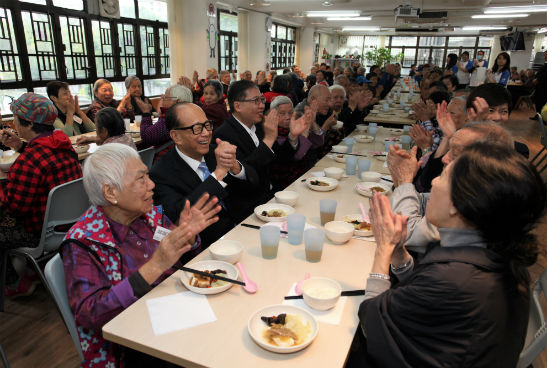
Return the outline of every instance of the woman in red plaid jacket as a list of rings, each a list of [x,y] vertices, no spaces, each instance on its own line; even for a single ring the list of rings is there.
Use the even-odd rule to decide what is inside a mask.
[[[0,182],[0,243],[0,248],[37,247],[40,236],[49,192],[54,187],[81,177],[82,173],[78,158],[69,139],[63,131],[54,130],[53,124],[57,116],[57,110],[50,100],[40,95],[32,93],[24,93],[10,107],[14,117],[14,124],[17,132],[6,127],[0,131],[1,143],[17,151],[19,155],[8,171],[7,180]],[[7,287],[5,291],[7,296],[31,295],[35,285],[31,277],[19,277],[8,260]]]

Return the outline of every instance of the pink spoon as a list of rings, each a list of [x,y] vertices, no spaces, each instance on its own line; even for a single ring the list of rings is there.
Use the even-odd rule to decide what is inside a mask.
[[[305,273],[304,279],[301,280],[297,282],[295,289],[296,296],[297,295],[302,295],[302,285],[304,281],[310,278],[310,273],[306,272],[308,273]]]
[[[362,203],[360,202],[359,204],[362,215],[362,221],[365,222],[367,218],[366,216],[366,212],[364,207]]]
[[[241,274],[243,280],[245,284],[245,286],[243,287],[245,291],[252,294],[256,292],[257,292],[258,288],[257,284],[250,279],[249,278],[240,262],[236,264]]]

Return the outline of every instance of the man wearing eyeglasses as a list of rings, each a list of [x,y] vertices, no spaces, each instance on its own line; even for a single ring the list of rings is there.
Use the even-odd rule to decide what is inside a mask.
[[[276,110],[271,111],[262,123],[265,104],[265,98],[261,94],[258,87],[251,81],[242,80],[232,83],[228,91],[228,101],[232,114],[220,127],[215,130],[214,137],[229,142],[237,147],[236,155],[239,162],[242,163],[247,181],[247,186],[228,188],[231,198],[238,201],[238,206],[235,210],[235,216],[239,222],[247,217],[257,205],[265,203],[272,197],[269,167],[276,156],[289,160],[295,153],[295,149],[287,139],[281,146],[276,143],[278,132],[278,114]]]
[[[154,192],[154,202],[163,206],[166,214],[175,224],[178,220],[187,199],[192,205],[206,192],[219,198],[223,208],[218,214],[220,220],[200,233],[203,246],[207,247],[231,229],[235,225],[235,220],[229,211],[234,203],[229,196],[227,189],[233,186],[239,186],[246,185],[241,166],[236,159],[236,147],[219,139],[212,145],[212,137],[213,123],[206,116],[200,107],[191,103],[178,103],[167,110],[165,122],[171,138],[175,144],[173,148],[158,160],[150,172],[150,176],[156,185]]]

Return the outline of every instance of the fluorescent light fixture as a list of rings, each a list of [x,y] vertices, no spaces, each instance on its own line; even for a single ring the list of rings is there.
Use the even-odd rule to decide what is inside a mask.
[[[547,32],[547,28],[545,27],[540,29],[536,32],[539,33],[545,33]]]
[[[527,17],[530,15],[528,14],[523,14],[520,13],[516,14],[488,14],[472,15],[471,18],[478,19],[483,19],[508,18],[522,18]]]
[[[348,27],[344,27],[343,26],[342,31],[380,31],[380,27],[362,26],[350,26]]]
[[[327,20],[332,21],[349,21],[366,20],[370,20],[373,18],[370,16],[360,16],[358,17],[328,17]]]
[[[469,31],[488,30],[504,30],[508,28],[507,26],[466,26],[461,29],[464,31]]]
[[[310,11],[306,13],[307,17],[356,17],[360,16],[360,11]]]
[[[255,7],[266,7],[271,5],[272,4],[267,1],[263,0],[254,0],[250,2],[249,5]]]
[[[484,10],[484,14],[497,14],[520,13],[543,12],[547,11],[547,5],[529,5],[527,6],[519,6],[497,7],[491,7]]]

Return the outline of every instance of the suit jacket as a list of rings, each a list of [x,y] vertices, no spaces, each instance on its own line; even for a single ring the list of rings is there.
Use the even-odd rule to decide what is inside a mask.
[[[203,182],[196,172],[180,157],[175,148],[172,148],[155,163],[149,175],[156,185],[154,192],[154,203],[163,206],[164,212],[173,223],[177,222],[187,199],[193,204],[206,192],[221,199],[227,210],[223,208],[219,214],[219,221],[211,225],[200,233],[203,247],[209,246],[227,232],[234,227],[235,222],[230,214],[231,202],[227,190],[211,175]],[[214,152],[215,145],[211,145],[209,152],[204,158],[209,170],[212,174],[216,167],[216,160]],[[238,185],[239,180],[232,177],[228,174],[223,180],[228,185]]]
[[[237,146],[237,159],[244,166],[247,179],[244,185],[227,187],[228,191],[233,202],[237,204],[237,208],[234,208],[232,214],[235,218],[237,222],[240,222],[252,213],[255,207],[266,202],[272,197],[270,175],[270,166],[277,154],[283,157],[290,157],[295,153],[287,140],[281,146],[275,143],[272,151],[262,140],[264,137],[264,130],[262,124],[256,124],[256,134],[260,142],[258,148],[254,143],[251,137],[248,133],[234,117],[230,116],[213,134],[213,139],[219,138],[232,144]]]

